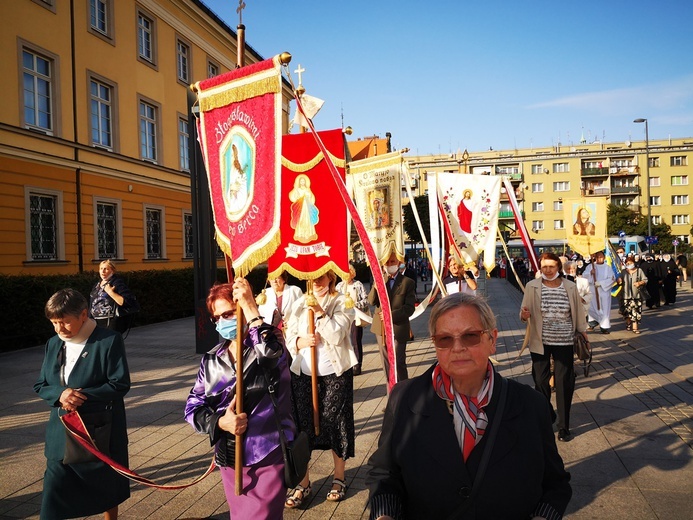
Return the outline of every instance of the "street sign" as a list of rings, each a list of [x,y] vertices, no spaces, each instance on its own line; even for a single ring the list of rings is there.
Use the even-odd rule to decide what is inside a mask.
[[[646,244],[651,245],[657,244],[658,243],[658,239],[657,236],[646,236],[645,238]]]
[[[674,246],[678,246],[680,243],[681,242],[677,239],[674,239],[672,242],[672,243]]]
[[[620,238],[624,238],[626,235],[627,234],[623,231],[619,231],[618,234],[618,235]]]

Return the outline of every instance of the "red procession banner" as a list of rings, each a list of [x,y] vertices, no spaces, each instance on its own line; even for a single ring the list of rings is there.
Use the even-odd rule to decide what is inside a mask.
[[[198,123],[201,146],[208,174],[217,241],[220,247],[231,260],[237,275],[243,276],[258,264],[264,262],[278,247],[280,240],[279,194],[281,183],[281,145],[282,87],[279,55],[268,60],[240,68],[195,84],[200,110]]]
[[[284,135],[282,141],[282,185],[280,199],[282,229],[280,247],[268,261],[268,277],[272,278],[280,275],[284,270],[302,279],[315,279],[331,269],[342,278],[346,278],[349,270],[348,257],[347,209],[341,200],[340,193],[331,175],[325,156],[310,133]],[[345,176],[345,145],[342,129],[319,132],[330,159],[335,164],[343,183]]]

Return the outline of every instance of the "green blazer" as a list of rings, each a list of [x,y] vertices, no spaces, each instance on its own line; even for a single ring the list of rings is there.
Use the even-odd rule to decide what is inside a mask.
[[[127,466],[127,435],[124,398],[130,388],[130,375],[122,337],[119,333],[97,326],[88,339],[83,351],[69,376],[66,387],[62,385],[60,379],[61,366],[60,355],[64,343],[57,335],[48,340],[45,349],[45,355],[40,374],[33,388],[50,406],[50,416],[46,432],[45,455],[48,460],[63,460],[66,430],[59,419],[59,412],[66,413],[60,409],[59,397],[66,388],[80,389],[88,397],[80,409],[87,411],[92,408],[102,409],[112,402],[113,418],[110,446],[111,458]]]

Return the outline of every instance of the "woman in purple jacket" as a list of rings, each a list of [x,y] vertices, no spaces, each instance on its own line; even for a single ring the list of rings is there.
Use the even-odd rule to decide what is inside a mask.
[[[279,329],[264,322],[258,311],[250,285],[245,279],[237,278],[233,284],[220,284],[212,287],[206,301],[209,312],[223,341],[203,357],[196,381],[188,397],[185,410],[185,419],[200,433],[207,433],[215,451],[215,460],[220,469],[231,518],[282,519],[286,489],[283,477],[284,464],[274,410],[268,391],[268,378],[275,387],[278,404],[279,420],[289,442],[295,437],[295,426],[291,415],[290,380],[283,337]],[[235,360],[237,331],[236,302],[240,304],[249,327],[243,343],[243,381],[244,413],[235,414],[236,379]],[[235,435],[243,435],[243,488],[240,495],[235,495]]]

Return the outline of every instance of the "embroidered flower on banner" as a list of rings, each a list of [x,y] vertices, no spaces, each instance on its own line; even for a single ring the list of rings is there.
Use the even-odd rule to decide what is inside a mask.
[[[475,247],[477,247],[485,242],[490,231],[491,211],[491,204],[492,200],[487,189],[482,189],[482,205],[480,209],[480,217],[477,226],[476,231],[472,236],[472,241]]]

